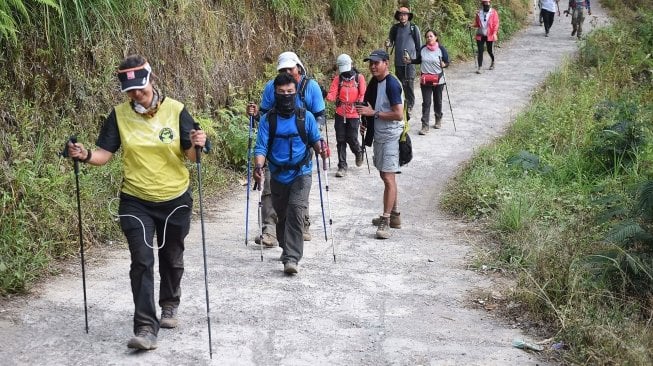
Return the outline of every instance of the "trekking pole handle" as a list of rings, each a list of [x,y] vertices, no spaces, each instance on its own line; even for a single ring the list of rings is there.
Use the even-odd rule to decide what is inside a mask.
[[[321,149],[324,153],[323,162],[323,169],[326,170],[327,170],[327,168],[325,164],[328,157],[330,157],[330,148],[328,144],[324,139],[320,139],[320,143]]]
[[[196,163],[199,164],[201,163],[201,153],[202,147],[198,146],[195,146],[196,154]],[[196,130],[201,130],[201,127],[199,123],[195,122],[193,124],[193,129]]]

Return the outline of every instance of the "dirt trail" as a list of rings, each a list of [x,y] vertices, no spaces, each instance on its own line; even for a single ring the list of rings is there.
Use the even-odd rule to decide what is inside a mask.
[[[528,102],[535,87],[569,55],[577,49],[578,42],[570,36],[569,18],[556,18],[550,37],[545,38],[543,28],[534,23],[496,51],[497,67],[480,75],[474,74],[474,62],[455,64],[446,71],[457,130],[453,128],[445,93],[445,114],[442,130],[432,130],[428,136],[418,136],[420,113],[411,120],[415,157],[398,178],[403,225],[389,240],[377,241],[370,220],[381,212],[382,183],[374,169],[351,167],[346,179],[335,178],[335,161],[329,173],[330,197],[338,263],[333,263],[331,241],[324,241],[316,174],[311,195],[312,241],[307,243],[299,274],[293,277],[282,275],[278,249],[265,250],[263,263],[257,245],[244,246],[244,188],[208,206],[206,221],[213,359],[209,359],[202,249],[199,223],[195,222],[188,239],[179,328],[159,331],[159,349],[149,352],[131,352],[125,345],[131,335],[133,307],[128,277],[129,255],[125,248],[96,249],[88,254],[87,277],[89,333],[85,334],[81,278],[77,262],[70,265],[68,272],[39,286],[32,296],[1,300],[0,307],[0,363],[7,365],[147,365],[156,364],[279,365],[544,365],[528,352],[511,347],[512,338],[527,338],[516,327],[468,304],[471,290],[492,291],[492,279],[467,269],[467,261],[477,239],[464,235],[469,228],[463,223],[448,219],[436,206],[446,182],[477,147],[496,138]],[[585,22],[586,29],[605,22],[606,16],[598,4],[593,4],[593,14]],[[250,239],[256,232],[256,194],[250,205]]]

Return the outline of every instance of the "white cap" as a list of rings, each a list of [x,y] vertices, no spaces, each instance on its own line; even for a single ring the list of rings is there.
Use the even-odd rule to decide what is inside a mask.
[[[282,52],[278,57],[277,70],[294,67],[298,65],[305,71],[305,69],[298,57],[294,52]]]
[[[342,54],[337,57],[336,62],[337,67],[338,65],[339,73],[341,73],[351,71],[352,67],[352,60],[350,56],[346,54]]]

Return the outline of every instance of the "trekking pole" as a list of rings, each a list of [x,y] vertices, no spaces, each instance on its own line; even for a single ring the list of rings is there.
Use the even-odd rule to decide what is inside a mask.
[[[444,68],[442,65],[442,59],[440,56],[440,64],[442,71],[444,82],[444,84],[447,96],[451,114],[452,118],[452,122],[454,127],[454,131],[456,131],[455,119],[453,113],[452,106],[450,98],[448,89],[448,85]]]
[[[258,190],[259,194],[258,205],[258,218],[259,232],[260,252],[260,257],[262,262],[263,260],[263,236],[262,213],[262,190],[261,186],[259,182],[255,182],[253,188],[254,190]]]
[[[205,232],[203,212],[202,187],[201,160],[201,155],[202,147],[196,146],[196,163],[198,179],[198,193],[200,217],[202,241],[203,256],[204,264],[204,274],[205,290],[206,306],[207,318],[208,334],[210,358],[212,359],[212,345],[211,334],[210,311],[209,301],[208,282],[207,257],[206,255]],[[199,123],[194,123],[193,129],[197,130],[201,130]]]
[[[85,276],[85,271],[84,248],[82,226],[82,222],[81,205],[80,194],[79,171],[79,160],[75,158],[73,159],[74,165],[74,169],[76,184],[76,194],[78,217],[78,225],[80,248],[81,266],[82,272],[83,294],[84,303],[85,321],[85,330],[88,335],[88,322],[87,299]],[[68,146],[67,143],[61,155],[64,157],[68,157]],[[76,145],[77,141],[76,136],[71,136],[68,141]]]
[[[328,241],[326,226],[326,221],[325,216],[323,199],[322,190],[320,167],[319,161],[320,157],[316,153],[316,167],[318,178],[318,183],[320,195],[320,201],[322,214],[323,224],[324,229],[325,241]]]
[[[330,198],[329,192],[330,190],[329,186],[328,173],[323,163],[323,168],[325,172],[325,188],[327,199],[328,210],[329,216],[329,223],[333,256],[334,263],[336,263],[336,253],[334,241],[333,228],[333,223],[331,211]],[[324,140],[320,142],[324,145]],[[326,146],[328,152],[328,142]],[[326,232],[326,227],[325,230]]]
[[[325,118],[325,129],[326,141],[328,147],[328,126],[328,121],[327,123]],[[328,163],[329,169],[331,168],[331,164],[330,155],[328,158]]]
[[[470,26],[469,30],[470,40],[470,44],[472,51],[473,56],[475,63],[475,67],[478,68],[478,61],[477,57],[478,57],[477,53],[474,47],[474,42],[472,33],[472,29]]]
[[[407,86],[408,65],[404,60],[404,82]],[[403,55],[404,59],[409,58],[410,58],[410,54],[409,54],[407,49],[404,49],[403,51]]]
[[[249,132],[247,154],[247,175],[246,198],[246,202],[245,225],[245,245],[248,246],[248,233],[249,211],[250,193],[251,171],[251,154],[252,138],[253,120],[253,116],[249,115]]]
[[[367,133],[367,129],[366,128],[365,131],[365,133],[363,133],[361,137],[362,139],[362,144],[361,144],[363,152],[364,153],[368,169],[368,174],[371,174],[368,156],[365,143],[365,135]],[[363,118],[359,116],[359,119],[360,123],[364,125],[365,129],[367,124],[363,122]]]

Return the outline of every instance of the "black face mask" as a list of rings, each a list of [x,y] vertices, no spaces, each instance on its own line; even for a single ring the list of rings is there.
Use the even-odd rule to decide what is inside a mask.
[[[353,72],[352,71],[349,71],[341,73],[341,76],[346,79],[348,79],[352,77],[353,76]]]
[[[488,5],[483,5],[483,9],[486,13],[487,12],[490,10],[490,6]]]
[[[296,106],[296,93],[290,94],[283,94],[275,93],[275,106],[278,113],[283,116],[288,117],[294,113]]]

